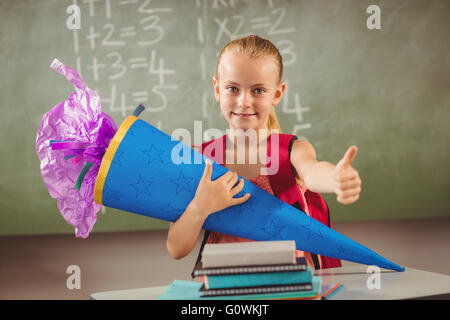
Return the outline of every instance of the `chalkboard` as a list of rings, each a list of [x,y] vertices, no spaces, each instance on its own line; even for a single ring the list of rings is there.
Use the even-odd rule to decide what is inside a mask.
[[[354,163],[363,181],[361,197],[357,203],[346,206],[338,204],[333,195],[325,195],[334,221],[418,218],[450,216],[449,178],[450,106],[449,82],[450,66],[449,54],[450,2],[414,0],[379,1],[374,0],[290,1],[188,0],[184,1],[140,0],[80,0],[76,1],[36,0],[2,0],[0,4],[0,107],[0,126],[2,130],[0,168],[0,235],[75,232],[60,215],[41,178],[35,148],[36,131],[43,114],[70,94],[73,88],[64,78],[49,68],[54,57],[77,70],[89,86],[99,92],[104,110],[119,124],[141,102],[148,107],[141,117],[170,135],[176,128],[187,128],[193,135],[194,121],[201,121],[203,132],[215,128],[225,131],[227,125],[213,96],[212,80],[219,51],[231,39],[255,33],[269,39],[279,47],[284,60],[284,79],[287,83],[287,92],[276,110],[283,132],[295,134],[313,144],[319,159],[336,163],[352,143],[360,148]],[[167,228],[167,223],[109,209],[100,211],[94,231],[129,230]],[[77,7],[80,19],[77,26]]]

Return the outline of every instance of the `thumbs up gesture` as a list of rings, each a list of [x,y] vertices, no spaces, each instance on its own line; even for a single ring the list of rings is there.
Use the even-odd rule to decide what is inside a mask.
[[[358,200],[361,189],[361,180],[358,173],[356,169],[351,166],[351,162],[353,161],[356,156],[358,150],[356,146],[350,146],[341,160],[337,164],[333,172],[333,176],[335,184],[335,192],[337,196],[337,201],[343,204],[350,204]]]

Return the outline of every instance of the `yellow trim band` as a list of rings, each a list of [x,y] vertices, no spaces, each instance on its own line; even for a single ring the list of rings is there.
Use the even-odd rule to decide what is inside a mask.
[[[138,118],[134,116],[130,116],[126,118],[117,131],[110,143],[102,160],[96,180],[94,191],[94,201],[98,204],[103,205],[102,198],[103,190],[106,179],[108,173],[115,154],[119,146],[126,134],[129,129],[132,125]]]

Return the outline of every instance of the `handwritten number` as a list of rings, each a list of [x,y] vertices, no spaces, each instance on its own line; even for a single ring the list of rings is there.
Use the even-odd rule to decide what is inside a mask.
[[[109,29],[105,38],[103,39],[102,44],[104,46],[122,46],[126,44],[122,41],[112,41],[110,40],[114,34],[115,28],[113,24],[106,24],[105,26],[104,24],[104,29]]]
[[[117,52],[111,52],[107,54],[108,59],[110,57],[116,58],[115,59],[111,67],[113,69],[117,69],[119,70],[116,74],[109,76],[109,79],[114,80],[119,78],[123,76],[125,73],[127,69],[125,65],[121,64],[122,59],[121,55]]]

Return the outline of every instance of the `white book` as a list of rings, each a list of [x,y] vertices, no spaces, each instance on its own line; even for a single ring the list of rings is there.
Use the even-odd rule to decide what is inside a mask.
[[[287,241],[259,241],[243,242],[229,243],[205,244],[202,254],[202,267],[205,268],[231,266],[266,265],[296,263],[295,248],[296,250],[295,241],[291,240]]]

